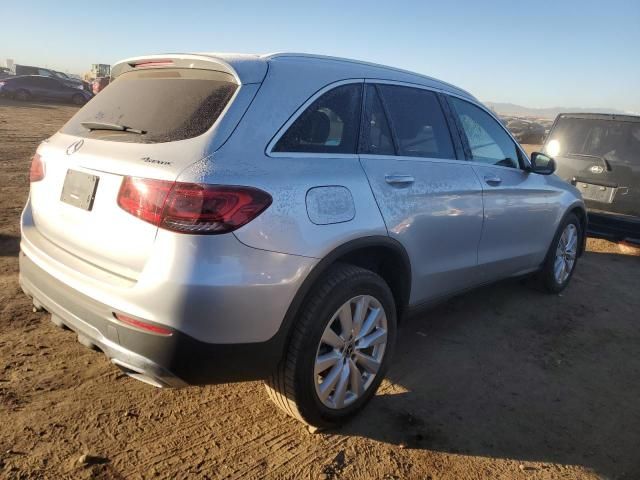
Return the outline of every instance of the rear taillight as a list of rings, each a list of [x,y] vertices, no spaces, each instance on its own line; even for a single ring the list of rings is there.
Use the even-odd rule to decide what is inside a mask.
[[[41,180],[45,177],[45,167],[41,157],[37,152],[32,158],[29,174],[29,178],[30,182],[37,182]]]
[[[117,201],[119,206],[133,215],[145,221],[155,225],[159,225],[163,208],[168,194],[174,182],[158,180],[145,179],[130,177],[125,177],[120,188]]]
[[[125,177],[118,196],[118,205],[126,211],[143,220],[165,229],[183,233],[202,234],[218,234],[230,232],[246,224],[255,218],[271,204],[272,198],[268,193],[252,187],[212,185],[154,180],[129,177]]]

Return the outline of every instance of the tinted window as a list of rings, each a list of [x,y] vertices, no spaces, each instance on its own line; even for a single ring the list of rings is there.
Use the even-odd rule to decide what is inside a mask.
[[[16,65],[16,75],[37,75],[38,73],[38,69],[34,67],[18,65]]]
[[[518,168],[518,153],[515,143],[498,122],[490,115],[478,107],[468,102],[453,97],[451,98],[470,148],[473,161],[495,165]]]
[[[366,86],[365,105],[365,122],[363,126],[362,146],[361,147],[362,153],[386,155],[395,155],[395,150],[389,126],[383,107],[375,86],[370,84]]]
[[[456,158],[449,130],[436,94],[430,91],[401,86],[387,85],[378,85],[386,111],[389,117],[389,122],[394,133],[398,155],[407,156],[442,158]]]
[[[340,86],[324,94],[310,105],[294,122],[276,144],[274,151],[279,152],[347,153],[355,153],[359,131],[362,84],[358,83]]]
[[[544,149],[552,156],[590,156],[601,157],[616,163],[640,164],[640,122],[599,119],[562,117],[556,122]]]
[[[155,143],[181,140],[201,135],[211,127],[226,106],[237,87],[231,76],[220,72],[191,69],[153,69],[129,71],[121,75],[80,110],[62,129],[63,133],[113,141],[147,143]],[[144,135],[132,133],[97,130],[90,131],[80,124],[83,122],[112,123],[146,131]]]

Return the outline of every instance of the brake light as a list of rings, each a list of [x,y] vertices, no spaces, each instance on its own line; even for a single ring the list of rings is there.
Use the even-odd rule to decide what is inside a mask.
[[[168,194],[174,182],[130,177],[125,177],[121,185],[118,196],[118,205],[126,211],[139,218],[155,225],[160,225],[162,211]]]
[[[44,163],[41,157],[38,153],[35,153],[32,159],[29,174],[29,178],[30,182],[37,182],[42,180],[45,176],[45,168]]]
[[[169,66],[173,65],[174,63],[172,60],[159,59],[155,60],[146,60],[135,62],[129,65],[135,68],[149,68]]]
[[[272,198],[267,192],[251,187],[214,185],[165,181],[125,177],[118,196],[118,205],[126,211],[139,218],[161,228],[181,233],[204,234],[220,234],[230,232],[250,222],[272,204]]]
[[[122,314],[114,313],[114,317],[122,323],[136,328],[148,332],[160,335],[169,336],[173,334],[173,330],[166,328],[153,324],[130,317]]]

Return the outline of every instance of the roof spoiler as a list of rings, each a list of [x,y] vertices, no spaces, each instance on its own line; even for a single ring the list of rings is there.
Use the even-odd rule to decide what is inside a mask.
[[[111,70],[111,78],[114,79],[126,72],[146,68],[186,68],[219,71],[231,75],[239,85],[245,84],[259,83],[263,81],[267,71],[267,61],[257,56],[250,55],[212,54],[161,54],[129,58],[118,62]]]

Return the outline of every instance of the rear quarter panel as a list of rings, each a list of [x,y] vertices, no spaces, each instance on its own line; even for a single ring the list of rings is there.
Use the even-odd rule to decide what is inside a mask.
[[[269,193],[273,199],[272,205],[253,221],[235,231],[234,235],[247,246],[277,252],[310,257],[321,258],[343,243],[361,237],[375,235],[387,235],[387,231],[365,175],[356,156],[349,158],[325,158],[312,156],[301,158],[278,158],[258,155],[246,162],[227,151],[216,154],[186,170],[181,177],[193,181],[199,177],[203,182],[233,185],[247,185],[261,189]],[[307,195],[310,190],[322,186],[343,187],[349,191],[353,199],[353,211],[347,216],[350,220],[324,224],[312,223],[307,210]],[[228,168],[229,163],[234,163],[237,168]]]

